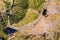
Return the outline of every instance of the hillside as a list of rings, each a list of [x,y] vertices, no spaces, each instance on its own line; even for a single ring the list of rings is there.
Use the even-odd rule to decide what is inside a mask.
[[[47,15],[46,16],[42,16],[40,20],[41,21],[39,21],[35,24],[31,26],[28,27],[28,28],[21,30],[20,31],[15,33],[14,35],[10,37],[11,39],[9,40],[60,40],[60,9],[59,11],[60,7],[60,0],[50,0],[48,5],[47,8]]]
[[[60,0],[0,0],[0,40],[60,40]]]
[[[19,0],[0,0],[0,36],[6,40],[7,40],[8,36],[5,32],[5,30],[7,27],[11,27],[11,25],[14,29],[14,27],[18,28],[26,25],[33,22],[34,21],[38,18],[41,13],[41,12],[44,7],[45,0],[31,0],[33,1],[29,0],[23,0],[25,1],[21,0],[17,1]],[[4,34],[4,35],[3,36],[3,34]],[[1,40],[2,40],[2,39],[1,38]]]

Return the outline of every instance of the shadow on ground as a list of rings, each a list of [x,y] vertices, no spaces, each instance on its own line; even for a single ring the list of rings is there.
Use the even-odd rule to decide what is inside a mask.
[[[16,30],[12,28],[7,27],[7,28],[3,30],[7,35],[10,34],[12,34],[17,31],[18,30]]]

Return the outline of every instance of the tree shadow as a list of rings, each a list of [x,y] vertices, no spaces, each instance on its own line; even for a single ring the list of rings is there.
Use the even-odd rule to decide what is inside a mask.
[[[45,16],[46,16],[47,12],[47,9],[44,9],[42,15]]]
[[[18,30],[16,30],[12,28],[7,27],[7,28],[3,30],[5,34],[6,32],[7,36],[8,34],[12,34],[17,31]]]

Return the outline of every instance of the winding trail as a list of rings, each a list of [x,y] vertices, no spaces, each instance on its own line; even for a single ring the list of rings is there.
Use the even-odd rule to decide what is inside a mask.
[[[48,17],[46,17],[42,15],[39,17],[37,22],[34,26],[34,28],[33,28],[28,32],[31,33],[36,34],[40,34],[41,32],[41,34],[45,32],[47,33],[48,32],[52,31],[58,23],[60,19],[60,14],[58,13],[60,13],[57,8],[56,1],[57,0],[48,0],[47,5],[46,3],[45,9],[47,9],[47,15],[46,16]],[[16,30],[20,31],[25,29],[29,27],[28,25],[33,25],[33,23],[31,23],[25,26],[26,27],[18,28],[14,28],[10,26],[10,28],[16,29]],[[34,21],[34,23],[35,23],[35,22]]]
[[[41,17],[40,17],[38,22],[37,20],[38,23],[34,25],[34,26],[31,30],[27,30],[29,34],[42,34],[46,32],[47,33],[49,33],[54,30],[54,29],[59,22],[60,18],[60,13],[58,9],[57,10],[56,0],[49,0],[48,5],[47,4],[45,8],[47,9],[47,16],[46,14],[47,17],[41,15]],[[23,28],[18,29],[20,28],[16,29],[19,31],[20,31],[27,28],[28,27],[30,26],[27,26]],[[32,25],[32,24],[31,23],[31,25]],[[12,38],[13,38],[13,37],[12,36]],[[11,38],[10,37],[10,39],[11,39]]]
[[[34,34],[41,34],[46,32],[47,33],[51,32],[55,27],[58,23],[60,19],[60,13],[57,9],[56,2],[56,0],[50,0],[49,4],[47,6],[47,15],[46,16],[48,17],[42,16],[42,17],[38,23],[36,24],[34,28],[31,28],[33,29],[29,31],[29,33]]]

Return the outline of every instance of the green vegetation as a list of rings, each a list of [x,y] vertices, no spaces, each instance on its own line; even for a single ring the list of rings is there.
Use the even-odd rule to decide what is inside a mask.
[[[21,27],[29,23],[34,21],[36,18],[37,20],[38,14],[32,13],[27,13],[23,20],[22,20],[17,24],[13,24],[14,27]]]
[[[7,9],[10,9],[12,4],[12,0],[3,0],[3,1],[5,5],[4,7]]]
[[[6,40],[7,40],[7,36],[4,32],[3,30],[6,28],[7,24],[7,17],[3,18],[5,19],[3,20],[0,14],[0,36],[1,36]]]
[[[38,14],[36,13],[27,13],[28,9],[31,8],[35,10],[36,9],[38,9],[40,11],[39,9],[41,4],[42,5],[45,1],[46,0],[31,0],[33,1],[29,0],[31,1],[27,0],[14,0],[14,4],[12,9],[11,10],[12,4],[12,0],[0,0],[0,6],[1,4],[0,9],[0,35],[1,35],[7,40],[7,36],[4,32],[3,30],[7,27],[8,20],[8,16],[10,13],[10,9],[12,12],[12,16],[10,18],[10,22],[12,26],[13,24],[14,27],[18,27],[16,26],[20,27],[32,22],[36,19],[38,18],[39,12]],[[14,24],[18,24],[15,26],[14,25]],[[32,2],[33,2],[33,3],[32,4]],[[4,35],[3,36],[3,34],[4,34]]]
[[[12,17],[10,18],[11,22],[11,24],[16,23],[17,23],[25,17],[26,12],[28,8],[28,0],[23,0],[25,1],[21,0],[20,1],[20,3],[18,4],[13,4],[15,5],[12,10]],[[15,2],[14,1],[14,3],[15,3]]]
[[[40,6],[44,3],[45,3],[45,0],[30,0],[29,2],[29,6],[34,9],[39,9]]]
[[[24,1],[20,0],[20,2],[17,3],[17,0],[14,2],[15,4],[14,4],[15,6],[13,7],[12,11],[13,11],[13,16],[11,17],[11,24],[13,24],[14,27],[21,27],[31,22],[33,22],[35,19],[37,19],[38,15],[37,13],[35,14],[35,13],[28,13],[27,15],[26,13],[28,8],[33,8],[35,10],[35,9],[38,9],[38,10],[41,13],[42,9],[44,5],[43,5],[45,1],[44,0],[40,0],[40,1],[36,0],[37,2],[35,2],[35,0],[32,1],[30,0],[29,2],[28,0],[24,0]],[[34,4],[32,5],[32,2],[36,4]],[[39,4],[37,5],[37,4]],[[33,6],[35,6],[33,7]],[[31,5],[30,4],[31,4]],[[15,9],[16,9],[16,10]],[[36,11],[37,11],[37,10]]]
[[[33,7],[33,9],[36,8],[36,7],[39,8],[38,11],[40,11],[41,12],[41,10],[39,10],[40,9],[40,5],[42,8],[43,6],[41,6],[41,5],[43,5],[43,3],[46,2],[43,0],[38,1],[38,0],[34,0],[32,1],[30,0],[30,1],[29,0],[25,0],[23,1],[23,0],[18,1],[18,0],[14,0],[14,5],[11,11],[12,11],[12,17],[10,17],[10,22],[11,24],[14,24],[14,23],[19,23],[19,20],[21,22],[21,20],[25,19],[26,13],[27,12],[28,8],[32,8]],[[8,20],[7,18],[8,16],[6,16],[10,14],[10,8],[11,8],[11,4],[12,2],[9,1],[9,0],[6,0],[4,2],[5,3],[5,6],[8,11],[6,11],[6,13],[7,15],[4,17],[5,26],[7,23]],[[32,19],[35,20],[37,16],[37,14],[36,17],[33,16],[33,18],[30,19]],[[28,23],[32,22],[32,20],[28,21]],[[28,17],[29,20],[30,17],[27,16],[26,18],[27,19],[27,17]],[[31,15],[33,15],[33,13],[31,13]],[[28,24],[26,23],[22,25]],[[32,2],[33,2],[33,5],[32,5]],[[34,17],[35,19],[33,19]],[[31,4],[31,6],[30,5]],[[30,2],[31,1],[31,2]],[[35,1],[36,1],[36,2]],[[33,6],[34,6],[34,7]],[[30,14],[29,14],[30,15]],[[35,14],[34,14],[35,15]],[[23,21],[24,22],[24,21]]]
[[[0,27],[0,37],[2,37],[6,40],[7,40],[8,37],[7,36],[3,31],[3,27]],[[5,29],[5,28],[4,27],[4,29]],[[2,39],[1,38],[1,40],[2,40]]]

